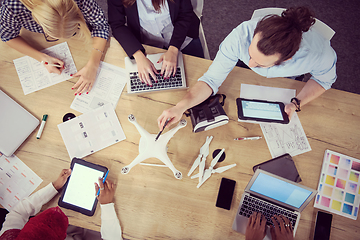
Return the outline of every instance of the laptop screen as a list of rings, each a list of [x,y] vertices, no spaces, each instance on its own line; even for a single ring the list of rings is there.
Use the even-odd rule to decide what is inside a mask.
[[[251,191],[255,192],[268,197],[297,208],[300,208],[303,203],[309,198],[313,191],[310,191],[294,184],[287,182],[269,175],[260,172],[258,176],[255,180],[250,188]]]

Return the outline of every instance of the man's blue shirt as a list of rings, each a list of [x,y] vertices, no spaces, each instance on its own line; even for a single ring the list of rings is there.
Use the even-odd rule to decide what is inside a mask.
[[[335,52],[330,45],[330,41],[321,36],[316,30],[311,28],[308,32],[303,33],[300,48],[291,59],[277,65],[267,68],[256,67],[251,69],[260,75],[268,78],[281,77],[289,77],[298,76],[307,73],[311,73],[313,79],[326,90],[330,89],[336,78],[336,65],[337,57]],[[254,20],[246,21],[242,23],[229,34],[220,45],[219,50],[212,64],[207,71],[199,80],[207,83],[213,89],[213,94],[217,93],[218,89],[239,60],[243,61],[247,65],[250,59],[248,50],[251,43],[256,26],[259,19]]]

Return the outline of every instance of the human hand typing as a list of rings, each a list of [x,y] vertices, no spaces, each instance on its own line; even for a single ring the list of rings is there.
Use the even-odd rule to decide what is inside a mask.
[[[278,216],[276,215],[271,218],[274,225],[271,229],[271,232],[272,240],[292,240],[294,239],[293,235],[293,231],[292,226],[289,219],[282,215]]]
[[[266,220],[264,216],[261,213],[257,212],[253,212],[249,219],[246,230],[245,237],[246,240],[261,240],[265,237],[266,231],[265,233],[266,227]]]
[[[68,178],[71,174],[71,169],[63,169],[60,174],[56,181],[55,181],[52,183],[55,189],[58,191],[63,187],[66,182]]]
[[[138,75],[140,80],[146,84],[152,86],[152,82],[151,81],[150,76],[156,81],[157,77],[156,79],[157,70],[152,62],[143,54],[141,50],[139,50],[133,55],[136,61],[138,69]]]
[[[113,202],[113,200],[115,192],[115,184],[109,180],[105,180],[105,183],[103,183],[103,179],[101,178],[99,178],[99,184],[95,183],[95,189],[97,194],[100,188],[100,193],[98,197],[97,195],[97,198],[101,205],[102,204],[107,204]]]
[[[164,75],[164,79],[167,78],[169,78],[172,74],[174,77],[176,72],[177,66],[178,50],[176,47],[172,46],[170,46],[166,52],[160,57],[158,63],[159,63],[163,62],[160,74],[163,75]]]

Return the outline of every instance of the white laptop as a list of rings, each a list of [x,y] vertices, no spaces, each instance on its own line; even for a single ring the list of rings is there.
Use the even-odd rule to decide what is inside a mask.
[[[261,169],[257,169],[244,191],[240,204],[233,223],[233,230],[245,234],[249,216],[254,212],[262,212],[267,221],[267,227],[265,239],[271,239],[270,226],[272,224],[271,217],[274,215],[283,215],[290,219],[290,222],[293,227],[294,237],[298,226],[300,218],[300,213],[317,194],[317,190],[312,189],[295,182],[289,180],[267,172]]]
[[[39,120],[22,107],[2,91],[0,89],[0,152],[5,155],[8,156],[12,155],[17,149],[34,130],[39,124]]]
[[[182,53],[180,52],[178,53],[177,70],[175,76],[172,76],[168,79],[164,79],[159,73],[157,76],[157,80],[152,80],[152,86],[148,86],[147,84],[141,82],[141,81],[138,77],[138,70],[137,65],[135,60],[125,56],[125,68],[129,73],[129,77],[127,87],[127,93],[140,93],[156,91],[163,90],[167,90],[180,89],[187,88],[184,68],[183,57]],[[154,65],[160,74],[162,63],[157,63],[159,59],[163,53],[156,54],[149,54],[146,56]]]

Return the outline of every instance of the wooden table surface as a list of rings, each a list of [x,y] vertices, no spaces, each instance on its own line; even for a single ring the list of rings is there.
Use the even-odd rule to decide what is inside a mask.
[[[232,225],[242,193],[253,173],[252,166],[272,158],[264,139],[253,141],[233,141],[234,137],[263,135],[258,124],[243,123],[237,122],[236,98],[240,96],[240,83],[295,89],[299,91],[305,83],[283,78],[266,79],[249,70],[235,67],[221,87],[219,93],[224,93],[227,97],[224,108],[230,119],[227,125],[204,132],[193,133],[190,119],[185,117],[188,122],[187,126],[177,132],[168,144],[168,154],[175,167],[183,173],[183,179],[177,181],[170,169],[137,165],[126,176],[120,173],[122,168],[130,163],[138,154],[139,132],[127,119],[128,114],[134,114],[139,124],[151,133],[157,133],[158,129],[156,120],[163,110],[175,105],[185,94],[186,90],[163,92],[139,95],[128,95],[125,88],[116,107],[116,112],[127,139],[84,158],[88,161],[104,165],[110,169],[108,178],[116,183],[115,206],[125,239],[244,239],[245,236],[232,230]],[[57,126],[61,122],[65,113],[72,112],[79,116],[81,114],[69,108],[75,96],[71,88],[77,79],[72,79],[30,94],[24,95],[12,60],[24,56],[1,42],[0,47],[0,88],[40,120],[45,113],[49,115],[45,128],[40,140],[36,139],[36,129],[15,153],[24,162],[44,180],[38,189],[55,180],[62,169],[69,168],[71,162]],[[328,149],[360,159],[360,95],[330,89],[317,99],[305,106],[298,115],[310,143],[312,151],[293,157],[304,185],[316,189],[318,183],[324,152]],[[187,174],[206,139],[210,135],[215,136],[210,145],[210,153],[219,148],[225,148],[227,159],[216,167],[237,163],[236,167],[221,174],[213,174],[201,188],[196,189],[197,181],[190,179]],[[359,239],[360,220],[353,220],[334,214],[332,224],[331,239]],[[210,65],[211,61],[184,55],[185,70],[188,85],[192,87]],[[237,181],[230,211],[215,207],[218,190],[222,176]],[[313,200],[303,211],[295,239],[312,239],[317,211],[313,206]],[[98,207],[94,216],[90,217],[63,208],[71,224],[100,231],[100,208]],[[78,71],[86,64],[92,47],[73,38],[67,41]],[[113,37],[109,42],[104,61],[123,68],[125,52]],[[25,31],[21,34],[38,50],[60,43],[46,43],[42,35]],[[57,205],[58,196],[45,205],[43,209]],[[164,50],[147,47],[147,53],[157,53]],[[160,163],[155,159],[151,159],[147,162]],[[210,162],[210,154],[207,161],[207,167]]]

